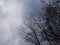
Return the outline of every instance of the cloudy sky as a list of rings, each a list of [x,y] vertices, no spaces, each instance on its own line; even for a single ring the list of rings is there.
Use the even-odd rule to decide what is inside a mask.
[[[36,3],[40,1],[38,0],[0,0],[0,45],[27,45],[24,41],[24,40],[18,37],[17,34],[18,34],[17,29],[16,27],[20,25],[24,25],[22,23],[22,19],[23,15],[26,15],[27,13],[33,11],[31,10],[38,6],[39,3]]]

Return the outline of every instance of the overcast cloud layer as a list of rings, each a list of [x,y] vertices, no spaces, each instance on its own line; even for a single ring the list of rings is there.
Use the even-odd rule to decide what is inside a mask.
[[[21,14],[21,7],[19,3],[17,2],[19,1],[13,0],[0,0],[0,45],[19,45],[19,40],[17,36],[17,32],[18,33],[15,28],[21,23],[21,18],[20,20]]]
[[[31,11],[33,10],[31,9],[35,9],[33,8],[40,6],[38,4],[40,3],[36,3],[40,1],[38,0],[0,0],[0,45],[27,45],[24,41],[24,40],[18,37],[17,34],[18,34],[17,29],[16,27],[20,25],[20,24],[24,25],[22,23],[22,19],[23,15],[27,15],[25,14]]]

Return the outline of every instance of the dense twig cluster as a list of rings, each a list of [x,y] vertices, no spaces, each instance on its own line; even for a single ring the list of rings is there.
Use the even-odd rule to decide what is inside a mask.
[[[41,13],[41,10],[38,10],[38,11],[36,10],[36,11],[34,11],[32,14],[30,14],[30,16],[28,18],[27,17],[24,23],[28,29],[28,30],[31,30],[31,32],[28,32],[28,33],[27,32],[24,32],[25,34],[24,33],[25,37],[24,37],[28,42],[34,43],[35,45],[41,45],[41,42],[42,42],[46,40],[49,42],[49,45],[60,45],[60,7],[59,6],[60,5],[60,1],[59,0],[51,1],[51,3],[49,2],[49,4],[46,3],[43,0],[42,3],[46,4],[46,6],[42,8],[43,11],[45,11]],[[26,30],[26,28],[24,30]],[[27,21],[26,20],[27,20]],[[26,22],[26,23],[25,23]],[[48,44],[47,45],[48,45]]]

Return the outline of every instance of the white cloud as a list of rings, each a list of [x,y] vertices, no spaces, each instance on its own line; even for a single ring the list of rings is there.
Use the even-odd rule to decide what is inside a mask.
[[[21,24],[21,17],[19,17],[21,15],[21,7],[20,7],[20,4],[16,2],[16,0],[8,0],[8,1],[7,0],[0,0],[0,16],[1,18],[0,18],[0,32],[1,32],[0,34],[2,34],[0,35],[0,39],[2,40],[0,41],[1,43],[0,43],[2,45],[3,44],[5,45],[6,42],[6,45],[17,45],[18,44],[18,39],[17,40],[15,39],[16,38],[16,33],[15,32],[16,32],[16,29],[14,30],[14,28],[16,28],[16,26],[18,26],[19,24]],[[5,16],[3,17],[3,16]],[[3,18],[4,18],[4,19]],[[3,19],[3,20],[2,19]],[[2,20],[2,21],[1,21]],[[14,39],[14,40],[13,39]],[[2,41],[2,42],[1,41]]]

